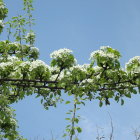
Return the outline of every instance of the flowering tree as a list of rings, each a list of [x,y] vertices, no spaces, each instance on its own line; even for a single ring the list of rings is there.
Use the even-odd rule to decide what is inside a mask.
[[[32,4],[32,0],[23,0],[24,6],[25,15],[18,15],[17,17],[13,17],[10,21],[7,22],[7,40],[3,41],[0,41],[0,139],[6,138],[10,140],[19,139],[19,140],[24,139],[17,133],[17,123],[15,117],[14,110],[10,108],[10,104],[17,102],[32,94],[36,93],[37,97],[42,97],[41,102],[47,110],[51,106],[56,106],[56,102],[63,102],[62,94],[66,94],[69,96],[73,96],[73,109],[68,112],[68,114],[72,114],[72,118],[65,118],[71,123],[65,127],[67,132],[63,136],[69,136],[69,139],[72,140],[76,132],[80,133],[82,131],[81,128],[76,125],[79,121],[79,116],[76,115],[77,107],[78,104],[85,104],[84,102],[88,100],[99,100],[99,104],[100,108],[103,104],[107,105],[111,104],[110,103],[109,99],[113,99],[118,102],[120,101],[123,106],[124,102],[123,97],[127,97],[131,98],[131,94],[135,94],[140,91],[140,56],[136,56],[128,61],[124,70],[120,65],[119,59],[122,55],[118,51],[108,46],[103,46],[98,50],[91,53],[90,57],[91,63],[89,64],[79,65],[76,60],[71,50],[65,48],[54,52],[50,55],[52,59],[51,64],[52,65],[48,65],[44,62],[38,59],[39,55],[39,51],[34,45],[35,39],[35,35],[32,29],[33,22],[32,13],[33,8]],[[5,17],[7,16],[8,10],[5,6],[2,0],[0,0],[0,33],[5,25],[3,22]],[[66,101],[66,104],[70,103],[70,101]],[[12,41],[9,39],[12,35]]]

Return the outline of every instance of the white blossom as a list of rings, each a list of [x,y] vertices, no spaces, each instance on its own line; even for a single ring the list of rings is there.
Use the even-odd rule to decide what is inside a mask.
[[[6,43],[8,41],[4,40],[1,40],[0,42]]]
[[[0,2],[0,9],[4,9],[5,8],[4,4]]]
[[[82,66],[86,69],[88,69],[90,66],[90,64],[83,64]]]
[[[30,50],[30,54],[34,54],[38,55],[39,53],[39,49],[35,47],[31,47]]]
[[[19,61],[21,60],[17,57],[15,56],[11,56],[9,54],[6,60],[7,62],[11,62],[14,63],[18,61]],[[1,57],[0,58],[0,62],[6,61],[5,60],[5,58]]]
[[[54,74],[56,75],[51,75],[50,79],[53,81],[55,81],[58,75],[59,74]]]
[[[72,53],[72,51],[68,49],[64,48],[65,49],[60,49],[56,51],[54,51],[54,52],[50,54],[50,57],[55,59],[58,58],[62,58],[62,55],[66,54],[65,55]]]
[[[95,72],[100,72],[98,71],[102,70],[102,68],[98,66],[94,66],[93,69],[94,67]]]
[[[70,71],[76,70],[80,71],[87,72],[87,66],[85,65],[78,65],[80,64],[77,65],[70,68]]]
[[[14,125],[18,124],[17,123],[15,119],[11,118],[10,117],[10,122]]]
[[[100,49],[103,50],[107,50],[107,49],[112,47],[109,46],[101,46]]]
[[[3,62],[1,63],[0,64],[0,68],[1,70],[5,70],[6,68],[10,66],[10,67],[14,65],[13,64],[12,62]]]
[[[138,62],[140,65],[140,56],[136,56],[132,58],[131,58],[127,64],[125,65],[134,64],[136,62]]]
[[[40,60],[36,60],[36,61],[31,62],[30,69],[29,70],[31,71],[41,66],[41,67],[49,69],[49,66],[44,63],[44,62]]]
[[[113,58],[111,59],[115,58],[115,55],[111,53],[107,53],[101,50],[96,51],[92,52],[90,56],[90,60],[92,60],[94,57],[95,59],[97,54],[102,57],[104,57]]]
[[[25,68],[26,66],[30,66],[31,64],[31,62],[27,61],[22,63],[21,62],[20,67]]]
[[[0,20],[0,27],[2,27],[3,29],[4,25],[3,20]]]
[[[44,62],[40,60],[35,60],[37,61],[33,61],[31,64],[30,70],[31,72],[33,68],[34,69],[38,67],[39,66],[45,66],[45,63]]]
[[[3,1],[0,1],[0,9],[5,9],[5,3],[4,5]]]
[[[21,45],[17,42],[10,42],[9,45],[13,45],[17,47],[19,47]]]
[[[88,79],[90,78],[83,80],[80,84],[80,85],[87,84],[87,83],[91,84],[95,81],[92,79]]]
[[[30,38],[31,37],[35,38],[35,33],[33,32],[29,32],[31,33],[27,33],[26,38]]]
[[[7,61],[12,62],[20,61],[20,59],[18,57],[14,56],[8,56],[7,59]]]
[[[59,78],[56,80],[62,80],[65,76],[64,72],[63,70],[58,77],[58,75],[58,74],[51,75],[50,79],[53,81],[55,81],[57,77]]]
[[[49,65],[49,68],[50,72],[59,72],[61,70],[59,68],[55,66],[54,67],[50,67]]]
[[[132,58],[131,58],[128,63],[126,63],[125,67],[127,71],[127,72],[136,73],[140,73],[140,56],[136,56]]]
[[[90,58],[90,60],[96,59],[98,56],[101,57],[115,59],[117,59],[121,56],[119,55],[114,53],[114,51],[118,52],[117,51],[113,49],[109,46],[102,46],[101,45],[100,50],[95,51],[91,53]],[[110,53],[109,48],[113,50],[113,52],[111,52]]]

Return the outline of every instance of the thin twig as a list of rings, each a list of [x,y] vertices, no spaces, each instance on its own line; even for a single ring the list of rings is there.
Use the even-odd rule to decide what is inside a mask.
[[[72,140],[72,139],[74,135],[73,133],[75,124],[75,120],[77,105],[76,107],[76,103],[75,99],[76,101],[76,96],[74,96],[74,100],[73,113],[72,122],[71,127],[70,140]]]
[[[108,114],[110,118],[111,131],[110,135],[109,140],[113,140],[114,138],[113,139],[114,128],[112,118],[109,112],[108,113]]]

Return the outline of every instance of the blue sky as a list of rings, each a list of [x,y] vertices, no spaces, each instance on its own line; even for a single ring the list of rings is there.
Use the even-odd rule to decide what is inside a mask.
[[[132,57],[140,55],[140,0],[41,0],[43,1],[35,0],[34,4],[35,8],[34,16],[36,19],[36,24],[34,28],[37,36],[36,45],[40,50],[40,59],[44,60],[48,65],[50,62],[49,54],[56,49],[64,48],[68,48],[72,50],[79,64],[89,63],[89,56],[92,51],[99,49],[100,46],[107,45],[120,51],[122,55],[121,63],[124,68],[126,62]],[[83,119],[81,120],[80,124],[83,129],[83,133],[79,135],[80,140],[95,140],[97,135],[96,130],[96,126],[103,128],[104,133],[107,137],[110,131],[110,121],[108,111],[112,117],[114,125],[114,132],[115,140],[133,140],[132,127],[137,128],[140,124],[140,114],[139,110],[140,102],[140,95],[136,95],[129,99],[125,99],[125,103],[122,107],[119,103],[115,103],[112,99],[110,106],[105,106],[99,109],[98,101],[87,102],[86,106],[82,106],[79,112]],[[59,104],[57,108],[51,108],[47,112],[40,103],[40,99],[35,99],[34,96],[30,96],[12,106],[16,109],[17,118],[19,122],[20,131],[23,136],[31,140],[38,137],[50,140],[51,136],[51,131],[57,138],[57,140],[61,140],[61,137],[67,123],[65,120],[67,110],[73,106],[69,105]],[[21,4],[21,0],[13,0],[15,1],[4,0],[9,10],[9,17],[14,16],[18,13],[20,13]],[[66,99],[71,98],[64,95]],[[1,38],[4,39],[5,35]]]

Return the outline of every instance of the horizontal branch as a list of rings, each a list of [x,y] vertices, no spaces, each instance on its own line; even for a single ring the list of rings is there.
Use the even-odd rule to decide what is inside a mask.
[[[16,82],[31,82],[38,83],[36,82],[45,83],[59,83],[57,81],[53,81],[41,80],[37,80],[23,79],[0,79],[0,81],[3,81],[1,82],[6,81],[13,82],[11,81]]]
[[[65,90],[67,89],[63,87],[59,87],[57,86],[58,82],[58,81],[41,80],[37,80],[23,79],[11,79],[5,78],[7,79],[2,78],[4,79],[0,79],[0,83],[2,86],[2,82],[12,82],[9,84],[19,87],[25,87],[30,88],[28,87],[38,88],[36,89],[41,88],[55,89],[58,90],[56,89]],[[134,83],[132,83],[132,80],[125,80],[127,81],[123,81],[114,83],[106,83],[102,85],[104,86],[102,86],[98,83],[96,83],[96,85],[100,85],[101,87],[96,91],[101,91],[114,90],[123,89],[127,89],[131,87],[129,86],[122,86],[120,85],[119,87],[119,84],[126,83],[130,83],[134,85],[137,85]],[[49,86],[46,84],[50,84],[48,83],[57,84],[53,87]],[[107,87],[105,86],[110,86],[112,85],[116,85],[114,86],[118,85],[117,89],[116,87]],[[44,85],[35,85],[38,83],[42,83]],[[75,82],[69,84],[77,84],[79,87],[79,83],[73,83]]]
[[[52,87],[44,85],[32,85],[20,84],[16,84],[12,83],[11,85],[13,85],[19,87],[25,87],[30,88],[31,87],[39,89],[40,88],[45,88],[59,90],[57,89],[61,90],[64,90],[65,88],[54,86],[56,87]]]
[[[12,54],[16,54],[16,52],[14,51],[12,52],[0,52],[0,54],[5,54],[6,53],[12,55]]]
[[[135,83],[131,81],[133,80],[125,80],[127,81],[122,81],[114,83],[105,83],[104,86],[119,85],[120,84],[129,83],[133,85],[138,85]]]
[[[122,87],[112,88],[101,88],[97,90],[100,91],[107,91],[108,90],[109,91],[114,90],[118,91],[116,90],[124,89],[122,90],[129,89],[131,87],[129,86],[124,86],[126,87]]]
[[[44,85],[33,85],[21,84],[17,84],[13,83],[10,85],[13,85],[19,87],[28,87],[41,88],[55,89],[58,90],[56,89],[65,90],[67,89],[63,87],[57,87],[59,86],[52,87]],[[116,91],[121,89],[125,90],[123,89],[128,89],[131,87],[129,86],[122,86],[124,87],[119,87],[115,88],[117,87],[110,88],[106,88],[102,87],[97,90],[98,91],[103,91],[112,90],[116,90]]]

